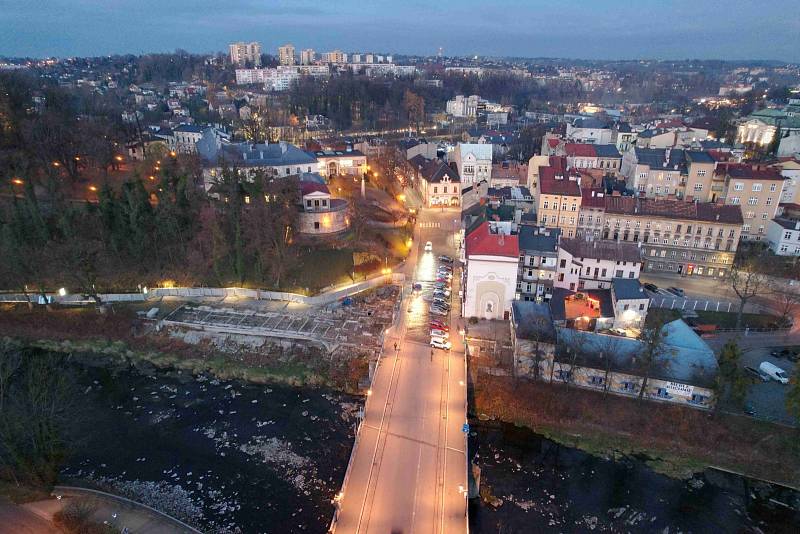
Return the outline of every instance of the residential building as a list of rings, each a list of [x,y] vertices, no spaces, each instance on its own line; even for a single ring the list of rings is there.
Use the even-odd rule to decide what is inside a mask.
[[[635,145],[638,133],[633,131],[629,123],[619,122],[614,125],[612,132],[612,142],[617,148],[620,153],[625,153],[632,147]]]
[[[493,164],[491,174],[490,187],[510,187],[523,185],[527,187],[528,165],[523,163],[519,163],[515,161],[504,161],[501,163]]]
[[[327,52],[322,54],[322,60],[324,63],[335,64],[343,64],[347,63],[347,54],[338,49],[333,51]]]
[[[650,299],[638,279],[620,278],[613,278],[611,284],[611,291],[615,320],[613,326],[615,328],[628,329],[640,329],[644,326],[647,314],[649,309]]]
[[[786,178],[774,167],[746,164],[719,164],[715,172],[715,178],[722,179],[724,184],[724,201],[726,205],[740,206],[743,219],[741,238],[747,240],[760,240],[765,236],[767,226],[770,220],[776,217]]]
[[[586,210],[582,209],[579,217],[581,236],[587,238],[637,243],[641,242],[645,272],[669,272],[687,276],[707,276],[724,277],[732,264],[742,230],[743,219],[740,206],[705,203],[618,196],[591,196]],[[594,216],[594,222],[589,224],[587,219]]]
[[[579,238],[561,238],[558,254],[557,274],[554,286],[573,291],[587,289],[610,289],[612,279],[617,278],[631,279],[635,280],[639,278],[642,265],[642,252],[638,244],[604,240],[590,240]]]
[[[246,143],[232,143],[219,145],[217,141],[210,136],[205,136],[197,144],[197,150],[204,162],[203,174],[206,190],[210,190],[220,175],[223,165],[234,166],[245,179],[252,179],[257,172],[263,172],[270,176],[278,177],[296,175],[303,173],[312,173],[318,170],[318,164],[315,156],[291,144],[285,142],[256,144]]]
[[[517,279],[517,300],[534,300],[539,301],[551,298],[554,282],[557,276],[558,254],[558,244],[562,230],[536,226],[520,225],[518,232],[519,253],[519,263]]]
[[[412,161],[420,166],[416,183],[422,197],[427,207],[454,206],[459,206],[461,198],[461,188],[459,175],[450,165],[437,158],[420,163],[421,156],[416,156]]]
[[[783,256],[800,256],[800,220],[796,219],[781,218],[777,218],[768,222],[766,237],[770,248],[775,254]]]
[[[192,124],[182,124],[172,129],[175,141],[173,149],[177,152],[182,153],[196,153],[196,144],[203,136],[206,127]]]
[[[567,139],[579,143],[608,144],[612,143],[612,130],[613,126],[611,122],[594,117],[580,117],[567,124],[566,135]]]
[[[705,152],[669,148],[656,149],[636,147],[623,154],[620,174],[625,178],[628,187],[649,198],[657,197],[690,198],[705,201],[715,201],[720,195],[721,191],[713,191],[712,186],[715,164],[714,158]]]
[[[519,255],[518,237],[514,235],[505,235],[491,228],[489,222],[485,221],[465,237],[464,293],[462,307],[462,316],[490,319],[509,319],[516,292]]]
[[[561,229],[563,235],[569,238],[574,237],[576,233],[582,198],[579,182],[580,176],[572,172],[567,172],[562,165],[539,167],[539,188],[533,192],[536,201],[539,225]]]
[[[300,54],[300,65],[311,65],[315,62],[316,58],[316,53],[314,49],[303,49]]]
[[[771,165],[780,171],[781,174],[785,179],[783,191],[780,202],[783,203],[791,203],[800,204],[800,159],[796,158],[780,158],[778,163]]]
[[[447,101],[446,106],[446,110],[447,114],[460,118],[476,118],[479,112],[485,104],[478,95],[471,95],[467,97],[458,94],[454,99]]]
[[[492,170],[492,144],[477,144],[459,143],[456,147],[453,156],[461,181],[462,188],[485,181],[490,183]]]
[[[564,151],[567,158],[567,164],[568,168],[586,169],[599,169],[609,174],[615,174],[619,172],[621,165],[622,157],[614,144],[564,143]]]
[[[248,66],[256,67],[261,65],[261,45],[257,42],[246,43],[241,42],[229,44],[230,59],[232,64],[239,66]]]
[[[278,48],[278,54],[279,64],[283,66],[290,66],[295,65],[295,47],[291,44],[287,44]]]

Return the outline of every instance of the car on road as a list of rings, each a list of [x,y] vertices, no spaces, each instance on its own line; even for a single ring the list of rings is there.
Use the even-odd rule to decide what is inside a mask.
[[[776,349],[771,352],[772,356],[780,358],[785,358],[793,362],[797,362],[800,357],[800,352],[795,351],[791,349],[786,348],[782,349]]]
[[[745,370],[754,377],[764,382],[768,382],[770,379],[770,377],[761,372],[757,369],[750,366],[745,366]]]
[[[763,361],[759,366],[759,370],[771,378],[783,384],[787,384],[789,380],[789,377],[785,370],[771,363],[772,362]]]
[[[452,345],[449,341],[436,338],[432,338],[430,342],[430,346],[437,349],[450,350]]]
[[[454,262],[453,258],[450,257],[445,255],[440,255],[438,258],[439,261],[451,264]]]
[[[658,291],[658,286],[652,283],[646,283],[642,286],[647,290],[657,294]]]
[[[427,241],[424,247],[424,251],[426,252],[430,252],[433,250],[433,246],[431,241]]]
[[[676,287],[672,286],[666,290],[670,292],[681,298],[685,297],[685,292],[683,289]]]

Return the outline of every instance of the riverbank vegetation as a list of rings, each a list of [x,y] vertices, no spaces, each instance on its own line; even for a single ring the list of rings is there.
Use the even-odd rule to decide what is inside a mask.
[[[528,427],[552,440],[602,456],[614,457],[620,455],[644,457],[654,469],[671,476],[686,477],[709,466],[720,467],[752,477],[800,488],[800,442],[797,429],[780,426],[743,416],[710,412],[662,403],[644,402],[563,385],[515,381],[511,378],[481,375],[474,386],[474,415],[483,418],[493,418]]]
[[[233,352],[226,352],[208,341],[192,345],[166,333],[159,334],[152,332],[142,336],[145,324],[140,321],[131,307],[117,305],[111,313],[99,314],[92,308],[63,308],[46,311],[42,308],[30,310],[23,306],[6,305],[0,308],[0,332],[15,340],[15,344],[59,353],[72,354],[97,365],[172,368],[185,370],[195,374],[208,373],[220,379],[239,379],[257,383],[281,383],[294,386],[324,386],[346,392],[357,392],[359,379],[366,374],[367,362],[365,358],[354,357],[345,359],[322,357],[316,348],[297,345],[293,350],[258,351],[239,348]]]

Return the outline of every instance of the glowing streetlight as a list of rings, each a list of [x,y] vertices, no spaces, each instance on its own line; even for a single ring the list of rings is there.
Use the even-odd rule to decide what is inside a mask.
[[[66,289],[62,287],[58,291],[59,296],[64,297],[67,293]]]
[[[121,155],[118,155],[114,157],[117,162],[121,162],[123,161],[123,157]]]
[[[97,187],[93,185],[90,185],[88,188],[90,191],[95,192],[97,191]]]
[[[22,179],[16,177],[11,180],[13,184],[17,185],[21,185],[24,183]]]

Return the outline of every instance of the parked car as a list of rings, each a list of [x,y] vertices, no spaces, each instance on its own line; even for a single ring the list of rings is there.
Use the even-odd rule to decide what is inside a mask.
[[[754,416],[756,415],[756,411],[754,407],[751,403],[745,403],[744,407],[743,408],[744,413],[750,416]]]
[[[438,258],[438,260],[443,262],[451,264],[454,262],[453,258],[450,257],[445,255],[440,255]]]
[[[654,284],[650,283],[646,283],[642,286],[647,290],[657,294],[658,291],[658,286]]]
[[[440,321],[431,320],[428,325],[433,329],[441,330],[447,332],[449,332],[449,328],[447,325]]]
[[[772,362],[763,361],[759,366],[759,370],[761,371],[772,379],[777,381],[783,384],[787,384],[789,380],[788,374],[781,368],[771,363]]]
[[[436,338],[430,340],[430,346],[437,349],[450,350],[452,345],[449,341]]]
[[[414,283],[411,288],[415,291],[421,291],[422,289],[422,284],[418,283]]]
[[[448,333],[442,330],[436,329],[432,329],[430,332],[430,336],[433,337],[437,337],[446,339],[448,337]]]
[[[781,358],[785,358],[791,361],[796,362],[800,357],[800,353],[788,348],[778,349],[772,351],[770,355]]]
[[[433,306],[429,309],[430,313],[434,315],[445,316],[448,314],[448,310],[441,309]]]
[[[685,297],[685,292],[683,289],[676,287],[672,286],[674,287],[669,287],[667,290],[672,293],[681,298]]]
[[[431,241],[427,241],[424,247],[424,251],[427,252],[431,252],[433,248],[432,242]]]
[[[747,366],[746,365],[745,370],[753,376],[764,382],[768,382],[770,379],[770,377],[761,372],[757,369],[753,367]]]

